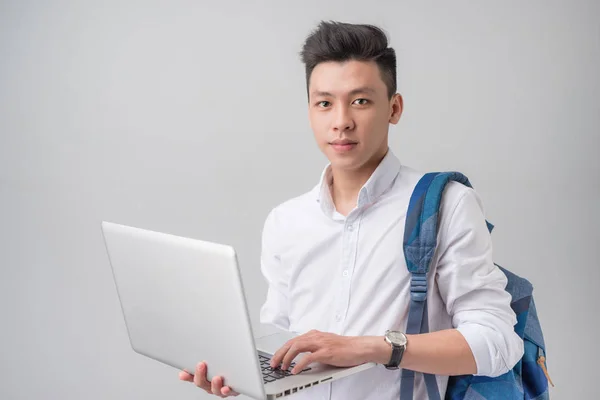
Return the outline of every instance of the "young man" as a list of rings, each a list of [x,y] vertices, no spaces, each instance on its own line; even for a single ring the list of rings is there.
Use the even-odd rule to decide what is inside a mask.
[[[263,232],[262,271],[269,285],[267,298],[261,310],[261,322],[303,334],[289,342],[274,355],[272,365],[287,368],[298,354],[306,353],[297,363],[294,372],[315,361],[341,366],[350,366],[368,362],[380,363],[376,368],[296,394],[297,398],[316,399],[399,399],[401,370],[393,370],[392,345],[383,336],[388,329],[407,344],[399,364],[401,368],[435,374],[440,394],[445,393],[449,375],[471,374],[498,376],[510,370],[523,355],[523,342],[513,331],[516,318],[510,307],[510,295],[505,291],[506,277],[493,263],[491,238],[487,229],[480,199],[473,190],[457,183],[450,183],[444,194],[439,224],[438,247],[429,276],[428,306],[430,334],[404,335],[409,308],[410,278],[402,250],[406,210],[414,187],[423,174],[401,164],[388,147],[388,128],[399,121],[403,107],[402,96],[396,93],[396,61],[394,49],[388,47],[386,35],[377,27],[337,23],[322,23],[306,40],[302,53],[306,69],[310,123],[318,145],[330,162],[317,185],[310,192],[279,205],[267,217]],[[235,395],[219,376],[207,383],[205,365],[198,366],[195,383],[209,392],[222,396]],[[428,398],[421,374],[416,374],[415,399]],[[182,372],[180,379],[193,381],[191,375]]]

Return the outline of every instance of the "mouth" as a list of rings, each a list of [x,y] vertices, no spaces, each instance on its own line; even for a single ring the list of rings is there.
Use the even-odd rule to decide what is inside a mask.
[[[348,140],[336,140],[332,142],[330,142],[330,144],[334,150],[335,151],[339,153],[342,153],[350,151],[356,147],[358,143]]]

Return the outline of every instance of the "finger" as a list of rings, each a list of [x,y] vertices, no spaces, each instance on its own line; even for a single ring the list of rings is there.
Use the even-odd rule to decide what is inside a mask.
[[[193,382],[194,380],[194,376],[186,371],[184,370],[179,372],[179,379],[184,381]]]
[[[214,395],[221,396],[221,392],[223,385],[223,381],[221,377],[217,376],[212,379],[212,381],[211,390]]]
[[[296,342],[288,351],[285,355],[282,362],[282,369],[287,370],[293,361],[300,353],[308,351],[308,344],[306,343]]]
[[[223,378],[219,376],[215,376],[212,381],[211,384],[211,390],[213,394],[222,397],[221,392],[223,388]]]
[[[293,341],[289,341],[276,352],[273,356],[271,360],[270,365],[273,369],[279,366],[285,355],[286,354],[293,343]]]
[[[211,393],[211,387],[210,383],[206,380],[207,367],[205,363],[203,362],[202,362],[197,365],[196,369],[196,373],[194,376],[194,384],[198,387],[202,388],[203,389],[209,393]]]
[[[202,371],[202,363],[199,363],[196,367],[196,368],[193,381],[196,386],[201,387],[202,387],[201,375]]]
[[[304,342],[308,339],[309,342],[314,342],[316,334],[317,335],[321,333],[316,330],[312,330],[308,332],[294,338],[290,340],[275,353],[272,358],[270,364],[272,368],[278,367],[281,363],[291,347],[299,342]]]
[[[239,394],[231,389],[229,386],[223,386],[222,391],[221,389],[221,394],[225,396],[238,396]]]
[[[296,363],[295,367],[291,370],[292,374],[295,374],[299,373],[307,367],[312,363],[316,361],[319,361],[320,353],[318,352],[314,352],[316,353],[311,353],[306,355],[300,360]]]
[[[282,364],[282,369],[287,370],[295,358],[301,353],[313,353],[318,351],[322,349],[322,346],[320,337],[313,335],[312,335],[301,340],[296,341],[292,347],[284,357]]]

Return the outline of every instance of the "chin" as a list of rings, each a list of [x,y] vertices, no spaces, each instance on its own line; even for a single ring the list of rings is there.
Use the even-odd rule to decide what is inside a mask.
[[[336,154],[331,157],[328,157],[331,164],[333,168],[344,170],[352,170],[359,169],[362,163],[359,157],[340,156]]]

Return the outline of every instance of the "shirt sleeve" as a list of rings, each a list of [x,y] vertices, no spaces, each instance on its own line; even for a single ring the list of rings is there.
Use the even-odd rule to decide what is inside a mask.
[[[261,258],[261,271],[268,284],[267,296],[260,312],[260,323],[265,324],[272,325],[284,330],[289,330],[288,305],[288,280],[286,276],[286,272],[282,267],[280,255],[278,253],[278,239],[280,241],[276,208],[269,213],[264,224],[262,235]]]
[[[458,184],[450,183],[445,190],[452,196],[443,196],[450,199],[454,198],[459,200],[451,202],[443,212],[448,218],[441,217],[440,230],[441,236],[438,240],[439,256],[437,266],[437,283],[448,313],[452,318],[452,324],[465,338],[471,349],[477,365],[477,375],[494,377],[504,374],[514,367],[523,354],[523,341],[514,331],[516,316],[510,306],[511,296],[506,290],[507,278],[493,262],[491,237],[486,224],[481,200],[474,190]]]

